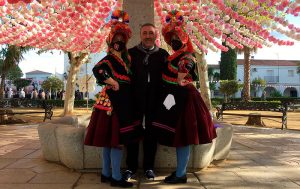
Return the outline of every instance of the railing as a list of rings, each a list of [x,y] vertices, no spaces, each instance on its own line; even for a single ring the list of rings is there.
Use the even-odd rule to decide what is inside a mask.
[[[279,76],[264,76],[264,80],[268,83],[279,83]]]

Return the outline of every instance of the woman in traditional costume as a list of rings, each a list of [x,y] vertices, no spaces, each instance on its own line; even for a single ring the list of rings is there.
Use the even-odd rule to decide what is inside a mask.
[[[98,97],[97,102],[94,108],[88,128],[85,140],[85,145],[103,147],[102,156],[102,167],[101,182],[110,182],[111,186],[125,187],[125,188],[134,186],[133,184],[122,179],[120,169],[122,157],[123,145],[139,140],[141,138],[143,130],[141,123],[133,118],[133,108],[130,81],[131,83],[130,74],[130,58],[127,51],[126,45],[131,35],[131,31],[128,25],[129,22],[127,13],[123,11],[118,10],[113,12],[112,16],[110,33],[107,39],[108,47],[108,54],[100,62],[96,64],[93,70],[94,75],[100,85],[104,86]],[[113,169],[111,173],[110,167]]]
[[[173,147],[176,147],[177,163],[176,171],[169,176],[165,178],[164,182],[174,184],[187,182],[186,171],[190,153],[190,145],[195,145],[209,143],[216,137],[216,132],[212,120],[211,115],[202,98],[199,92],[191,82],[196,81],[197,77],[195,70],[196,65],[193,47],[188,35],[183,28],[185,27],[183,16],[179,11],[175,10],[168,13],[166,17],[166,23],[163,28],[162,33],[167,44],[171,46],[174,52],[168,59],[168,63],[165,68],[162,74],[162,77],[164,84],[162,92],[161,105],[158,110],[156,118],[152,124],[160,144]]]

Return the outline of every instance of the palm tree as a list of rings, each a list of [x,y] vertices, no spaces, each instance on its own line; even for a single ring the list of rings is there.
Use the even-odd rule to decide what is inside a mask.
[[[1,78],[0,89],[0,99],[3,99],[4,85],[6,77],[8,73],[11,69],[16,67],[24,58],[23,55],[27,52],[33,48],[31,47],[23,47],[12,45],[5,45],[0,51],[0,60],[3,61],[2,67],[0,69]]]
[[[256,52],[257,50],[257,48],[252,48],[252,49],[246,46],[243,46],[245,47],[241,50],[237,50],[237,51],[239,54],[243,53],[244,55],[244,80],[243,95],[242,97],[243,101],[249,101],[251,99],[250,94],[250,84],[251,86],[250,77],[250,67],[251,63],[250,56],[252,52]]]

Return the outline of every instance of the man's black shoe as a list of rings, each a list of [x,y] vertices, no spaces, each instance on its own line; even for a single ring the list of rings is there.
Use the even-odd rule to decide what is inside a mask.
[[[146,169],[145,174],[146,179],[150,180],[154,180],[156,175],[154,174],[153,170],[147,170]]]
[[[101,182],[103,183],[107,183],[111,181],[111,177],[108,177],[102,174],[101,175]]]
[[[128,182],[122,178],[121,180],[116,180],[112,178],[111,177],[111,181],[110,185],[114,187],[129,188],[133,187],[133,183],[129,182]]]
[[[164,182],[170,184],[176,184],[183,183],[187,183],[187,179],[186,175],[181,176],[183,177],[178,177],[176,176],[176,172],[173,172],[172,174],[166,177],[165,176]]]
[[[133,177],[135,173],[134,172],[130,170],[126,170],[122,175],[123,180],[128,181]]]

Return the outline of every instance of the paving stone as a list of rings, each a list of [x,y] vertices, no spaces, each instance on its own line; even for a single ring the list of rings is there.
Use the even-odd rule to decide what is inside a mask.
[[[254,188],[253,185],[248,185],[250,184],[246,182],[242,180],[243,181],[221,180],[202,180],[201,183],[201,185],[203,185],[205,189],[252,189]]]
[[[252,169],[242,170],[238,172],[235,173],[242,178],[244,180],[248,182],[256,181],[259,182],[276,182],[280,180],[284,181],[289,179],[285,179],[280,176],[276,171],[271,171],[267,168],[263,170],[258,170],[253,167]]]
[[[187,174],[188,180],[186,184],[175,184],[177,185],[166,184],[163,182],[164,178],[170,174],[172,172],[165,173],[167,172],[158,172],[154,181],[150,181],[146,180],[143,176],[140,176],[139,181],[140,179],[139,189],[157,189],[161,188],[166,189],[192,189],[196,188],[199,189],[203,188],[196,177],[191,173],[189,173]]]
[[[224,181],[228,180],[235,181],[242,181],[244,180],[235,173],[236,172],[230,171],[223,171],[221,168],[221,170],[218,168],[209,168],[202,172],[197,172],[195,173],[201,182],[206,181],[216,181],[214,180]]]
[[[0,157],[2,158],[22,158],[31,153],[35,151],[36,150],[21,150],[17,149],[17,150],[12,151],[5,154]]]
[[[2,134],[0,134],[0,139],[1,137],[0,143],[0,147],[6,146],[6,145],[14,143],[15,142],[9,139],[6,139],[2,137]]]
[[[18,160],[6,167],[7,168],[15,168],[15,169],[19,168],[24,169],[28,169],[38,166],[40,164],[44,163],[45,161],[41,159],[20,159]]]
[[[30,169],[37,173],[44,173],[58,171],[65,171],[70,169],[62,165],[56,163],[50,162],[47,161],[43,159],[44,162]]]
[[[0,184],[0,188],[3,189],[72,189],[72,184],[29,184],[25,183],[27,184]]]
[[[0,169],[2,169],[9,165],[18,160],[19,159],[9,158],[0,158]]]
[[[254,186],[257,188],[276,189],[278,188],[297,189],[295,188],[299,189],[300,187],[299,185],[288,180],[269,181],[263,181],[259,180],[257,181],[250,181],[252,182],[247,181],[248,185],[250,186]]]
[[[140,184],[139,189],[204,189],[204,187],[199,183],[194,183],[178,184],[173,184],[157,183],[149,183],[147,184],[141,185]]]
[[[78,180],[78,184],[98,184],[102,183],[100,181],[100,174],[92,173],[83,173],[81,176],[79,182]]]
[[[295,183],[295,184],[299,185],[299,189],[300,187],[300,180],[294,181]]]
[[[0,149],[0,155],[4,155],[8,153],[12,152],[22,147],[23,145],[10,144],[8,145],[2,146]]]
[[[43,156],[42,151],[43,150],[39,149],[26,156],[23,158],[37,159],[43,159]]]
[[[37,176],[33,178],[30,182],[31,183],[39,183],[62,184],[66,184],[75,183],[79,178],[81,174],[77,172],[65,170],[63,171],[58,171],[48,172],[37,174]]]
[[[280,175],[281,178],[285,178],[295,181],[300,181],[300,168],[298,167],[282,167],[272,166],[268,166],[268,170],[269,169],[275,172],[279,175]]]
[[[2,169],[4,170],[0,170],[0,182],[1,184],[16,183],[26,183],[36,175],[33,171],[26,169],[21,170],[19,169]]]
[[[79,184],[73,189],[116,189],[116,187],[111,187],[110,184],[106,183],[101,183],[97,184]],[[135,184],[134,188],[133,186],[132,189],[138,188]]]
[[[41,148],[41,144],[40,144],[39,140],[34,140],[36,141],[29,142],[28,144],[22,145],[24,146],[19,149],[35,149],[36,150]]]

